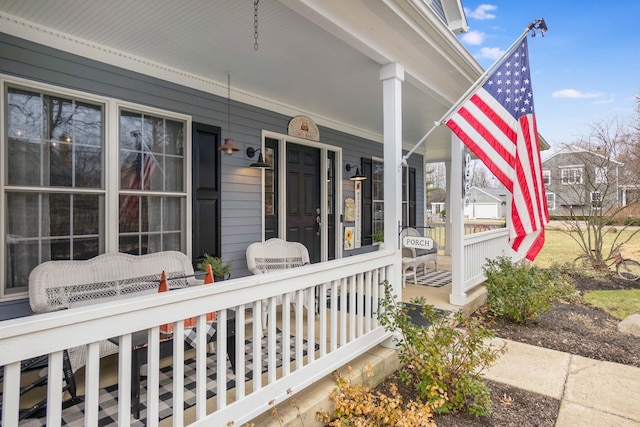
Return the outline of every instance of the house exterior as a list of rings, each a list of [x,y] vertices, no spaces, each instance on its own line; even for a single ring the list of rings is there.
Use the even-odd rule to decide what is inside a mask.
[[[468,29],[460,0],[405,0],[362,2],[285,0],[259,3],[209,1],[181,2],[135,1],[45,2],[30,0],[0,3],[0,139],[0,212],[0,367],[4,368],[2,425],[15,425],[18,417],[20,361],[49,354],[48,425],[60,425],[63,350],[85,345],[88,353],[85,374],[85,424],[97,424],[100,366],[97,349],[100,341],[120,336],[120,369],[126,371],[132,332],[148,330],[150,365],[155,368],[159,325],[173,322],[179,334],[182,320],[216,311],[223,325],[227,309],[260,311],[263,303],[275,311],[275,300],[295,301],[291,324],[283,313],[284,332],[305,331],[305,338],[314,343],[315,316],[306,316],[303,307],[323,307],[319,314],[318,352],[278,376],[270,365],[267,384],[256,378],[251,391],[238,382],[234,402],[227,402],[223,381],[218,381],[216,412],[207,412],[204,391],[198,384],[197,420],[208,425],[241,424],[269,408],[266,402],[283,400],[367,350],[391,338],[374,317],[382,282],[388,281],[400,295],[400,254],[396,238],[402,225],[425,225],[424,164],[442,161],[447,165],[447,252],[454,258],[451,302],[463,306],[468,291],[483,281],[483,260],[509,251],[506,228],[471,237],[464,235],[462,168],[465,152],[462,143],[443,126],[403,164],[402,158],[484,71],[455,37]],[[215,286],[200,287],[109,304],[34,315],[28,303],[28,276],[33,267],[48,260],[87,259],[105,252],[149,253],[167,250],[180,250],[195,262],[206,252],[233,262],[232,279]],[[309,249],[311,265],[258,277],[248,274],[245,253],[249,244],[272,237],[301,242]],[[126,425],[131,386],[124,375],[119,381],[119,425]],[[358,293],[372,296],[359,310],[348,296]],[[158,414],[157,396],[149,395],[148,413]],[[260,343],[264,333],[256,322],[252,339]],[[217,335],[218,349],[226,348],[224,327]],[[373,233],[384,231],[384,245],[374,244]],[[205,337],[199,336],[197,351],[204,357]],[[277,331],[270,326],[267,335],[271,346]],[[368,179],[353,182],[354,169]],[[182,417],[181,405],[175,404],[174,417]],[[159,380],[151,368],[148,381]],[[253,167],[263,159],[269,168]],[[178,354],[173,365],[182,366]]]
[[[505,188],[481,188],[473,186],[470,190],[465,202],[464,214],[467,219],[496,219],[505,217],[506,207],[507,192]]]
[[[624,180],[622,173],[623,164],[611,158],[602,150],[589,150],[576,146],[569,146],[553,154],[542,162],[549,213],[553,216],[588,216],[596,212],[605,212],[610,209],[624,205],[626,198]]]

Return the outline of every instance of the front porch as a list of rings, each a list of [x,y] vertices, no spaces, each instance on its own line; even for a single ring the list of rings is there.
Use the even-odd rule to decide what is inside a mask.
[[[302,393],[294,399],[296,405],[309,411],[305,416],[305,425],[310,425],[316,410],[329,410],[327,395],[335,384],[331,369],[325,369],[324,375],[315,377],[308,383],[313,385],[304,390],[304,381],[288,380],[301,370],[308,372],[311,365],[322,366],[320,359],[331,359],[340,350],[354,346],[359,337],[377,337],[373,345],[365,345],[358,357],[346,356],[337,359],[338,367],[353,366],[355,370],[366,362],[373,364],[377,382],[399,367],[395,351],[381,344],[388,337],[377,324],[374,313],[375,307],[366,302],[349,300],[348,295],[352,292],[375,295],[376,289],[373,271],[360,276],[371,280],[362,280],[358,274],[349,276],[341,283],[334,281],[335,286],[326,289],[327,301],[320,303],[328,308],[310,319],[305,310],[294,305],[289,309],[280,309],[270,317],[278,320],[269,326],[265,334],[250,322],[237,335],[243,344],[238,360],[240,368],[234,375],[227,361],[224,374],[215,356],[205,355],[210,373],[205,376],[198,371],[198,352],[192,349],[185,352],[183,358],[169,358],[149,362],[146,384],[151,388],[148,394],[144,387],[141,401],[144,405],[141,418],[145,419],[148,412],[158,411],[158,420],[146,419],[146,425],[181,425],[212,418],[202,414],[215,414],[219,407],[223,413],[242,401],[259,399],[259,404],[265,412],[255,425],[264,425],[277,421],[269,415],[269,400],[282,401],[292,394]],[[116,355],[100,360],[98,378],[92,378],[92,368],[83,368],[75,373],[79,396],[86,396],[85,387],[98,386],[99,409],[94,421],[101,425],[128,425],[145,425],[131,416],[123,419],[118,416],[119,411],[125,410],[118,401],[119,393],[117,384],[124,384],[123,393],[130,389],[128,368],[118,369],[119,358]],[[401,291],[405,302],[422,295],[429,303],[446,310],[459,309],[448,302],[451,283],[439,287],[409,284]],[[179,385],[170,377],[181,369],[170,369],[181,360],[186,364],[191,363],[197,366],[184,369],[184,392],[181,401],[200,400],[197,404],[186,405],[176,421],[171,415],[174,396],[170,389]],[[256,358],[250,345],[245,345],[245,336],[250,340],[258,336],[265,344],[258,347],[261,354],[258,358],[264,366],[262,375],[258,378],[247,377],[250,365],[245,369],[245,357]],[[72,425],[90,424],[81,410],[85,404],[65,409],[60,418]],[[484,301],[483,287],[478,287],[468,294],[468,304],[463,308],[469,313]],[[44,397],[42,391],[20,400],[20,406],[26,407]],[[451,257],[442,254],[439,260],[441,270],[451,271]],[[45,425],[46,418],[21,421],[20,425]],[[290,384],[279,399],[275,394],[280,388],[274,385],[283,382]],[[279,406],[282,416],[292,410],[298,412],[286,402]],[[4,404],[10,394],[10,384],[3,384]],[[215,383],[216,373],[227,379],[226,384]],[[284,339],[285,346],[280,348],[276,342],[278,338],[291,337],[291,341]],[[305,346],[297,346],[294,337],[304,337]],[[308,352],[308,342],[315,342],[316,351]],[[199,396],[201,387],[208,391],[204,397]],[[235,379],[244,376],[249,379],[241,383]],[[224,352],[224,345],[218,340],[218,349]],[[299,301],[303,294],[299,293],[297,297],[289,301]],[[330,300],[340,302],[331,307]],[[281,360],[292,360],[282,365]],[[251,399],[256,394],[264,397]],[[206,385],[198,384],[202,378]],[[3,405],[3,414],[7,409],[7,405]]]

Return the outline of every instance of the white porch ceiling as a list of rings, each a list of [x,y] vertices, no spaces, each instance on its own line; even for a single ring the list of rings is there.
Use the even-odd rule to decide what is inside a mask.
[[[119,66],[226,96],[227,73],[231,73],[232,98],[290,115],[305,114],[320,124],[382,141],[382,86],[379,76],[381,66],[398,60],[405,68],[406,78],[403,87],[403,135],[405,148],[410,149],[445,112],[482,72],[481,68],[455,37],[426,5],[424,0],[260,0],[258,15],[258,50],[254,51],[254,8],[252,0],[88,0],[43,1],[39,0],[0,0],[0,31]],[[443,127],[434,133],[418,152],[432,162],[450,158],[450,132]]]

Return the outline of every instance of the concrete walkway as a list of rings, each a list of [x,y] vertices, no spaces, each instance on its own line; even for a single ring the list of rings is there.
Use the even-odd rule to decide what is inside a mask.
[[[485,378],[558,399],[562,401],[556,427],[574,426],[589,427],[640,426],[640,368],[615,363],[598,361],[592,359],[512,341],[496,339],[495,344],[506,342],[508,350],[486,374]]]

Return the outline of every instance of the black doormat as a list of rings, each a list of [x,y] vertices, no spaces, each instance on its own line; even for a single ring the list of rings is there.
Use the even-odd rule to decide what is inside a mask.
[[[422,306],[417,304],[409,303],[403,303],[407,308],[407,313],[412,323],[418,326],[427,327],[431,325],[429,321],[423,317],[422,312]],[[436,311],[440,317],[448,316],[450,313],[449,311],[435,308]]]

